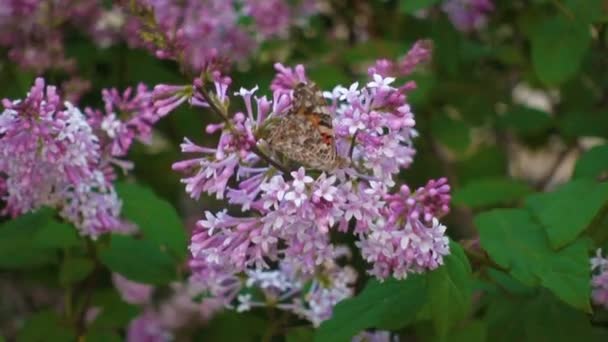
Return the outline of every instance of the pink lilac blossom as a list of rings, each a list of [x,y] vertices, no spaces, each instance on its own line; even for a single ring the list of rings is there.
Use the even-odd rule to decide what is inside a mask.
[[[113,278],[116,287],[124,300],[130,303],[141,306],[143,312],[131,321],[128,330],[127,341],[131,342],[152,341],[169,341],[181,330],[192,324],[200,324],[208,321],[218,312],[229,306],[230,302],[234,299],[241,286],[241,281],[235,277],[224,277],[220,279],[200,281],[193,278],[183,283],[174,283],[170,285],[171,295],[161,300],[152,300],[152,287],[134,282],[115,274]]]
[[[66,80],[62,86],[66,99],[76,103],[80,96],[89,89],[89,85],[78,77],[77,62],[67,55],[64,46],[67,34],[66,28],[73,27],[82,28],[100,47],[106,47],[128,36],[126,29],[127,18],[120,7],[105,8],[99,0],[4,0],[0,6],[0,47],[7,48],[9,59],[16,63],[21,69],[30,70],[38,74],[42,74],[47,71],[54,70],[66,75]]]
[[[592,292],[591,297],[594,304],[608,309],[608,259],[602,256],[602,249],[597,249],[595,258],[594,256],[590,261],[591,265],[591,270],[593,274],[591,280]]]
[[[431,59],[433,46],[431,40],[419,40],[411,48],[406,55],[396,61],[392,61],[387,59],[383,59],[377,60],[373,66],[369,68],[368,73],[369,75],[377,74],[386,77],[391,75],[405,77],[410,75],[418,65],[428,62]]]
[[[9,57],[22,67],[39,73],[52,68],[69,72],[74,70],[75,66],[74,60],[66,56],[63,45],[65,33],[63,30],[68,24],[88,29],[93,38],[108,46],[116,41],[124,23],[124,16],[118,6],[106,10],[98,0],[8,0],[3,2],[0,14],[0,46],[9,47]]]
[[[69,103],[62,103],[55,86],[45,86],[44,79],[38,78],[27,97],[22,100],[3,100],[4,110],[0,116],[0,174],[4,179],[6,188],[3,199],[6,203],[3,213],[14,217],[27,212],[35,210],[42,206],[50,206],[58,209],[63,217],[76,225],[83,234],[95,237],[104,232],[120,226],[118,215],[121,204],[111,184],[107,182],[102,173],[95,167],[101,158],[99,141],[80,110]]]
[[[115,287],[118,291],[124,301],[131,304],[135,305],[144,304],[150,301],[153,290],[153,287],[149,285],[137,283],[129,280],[119,274],[115,273],[112,276],[112,280]]]
[[[173,334],[169,331],[163,328],[160,323],[158,317],[152,312],[145,312],[138,316],[130,322],[127,331],[126,341],[131,342],[168,342],[173,340]]]
[[[467,32],[483,28],[487,22],[487,16],[489,12],[493,11],[494,7],[492,0],[446,0],[442,6],[443,11],[446,12],[453,25],[460,31]]]
[[[230,62],[243,60],[256,50],[260,42],[275,37],[288,35],[288,28],[300,23],[302,19],[312,14],[314,7],[309,4],[312,0],[305,0],[293,2],[281,0],[245,0],[240,5],[229,1],[215,0],[198,1],[192,0],[177,2],[157,0],[138,0],[132,8],[135,17],[139,17],[139,33],[144,43],[157,57],[176,60],[195,71],[221,68]],[[252,18],[252,23],[244,26],[245,18]]]
[[[85,109],[88,122],[99,138],[102,152],[103,160],[107,163],[117,166],[125,171],[133,167],[130,163],[119,159],[126,155],[134,141],[137,140],[145,144],[150,143],[153,126],[167,113],[155,106],[154,92],[141,83],[135,88],[128,88],[121,92],[114,88],[102,90],[103,110],[89,108]],[[112,167],[105,165],[104,170],[106,176],[110,181],[115,178]]]
[[[121,202],[114,189],[112,181],[115,177],[113,165],[129,168],[128,162],[117,159],[124,156],[134,139],[145,140],[149,138],[152,125],[161,118],[153,104],[152,92],[141,84],[134,95],[130,88],[121,94],[114,90],[103,90],[105,112],[87,108],[84,114],[69,102],[62,102],[55,86],[46,86],[43,78],[38,78],[24,100],[3,100],[4,111],[0,115],[0,195],[5,203],[2,214],[15,217],[47,205],[57,209],[62,217],[76,226],[82,234],[94,237],[109,231],[119,231],[125,233],[133,231],[133,226],[120,219]]]
[[[261,291],[243,292],[238,298],[238,305],[236,309],[240,312],[247,311],[254,307],[272,306],[282,310],[286,310],[307,320],[317,327],[325,320],[331,317],[334,306],[340,301],[353,295],[353,288],[357,275],[353,268],[339,266],[337,262],[333,260],[322,265],[314,275],[299,272],[298,268],[288,262],[281,262],[277,270],[250,270],[246,272],[247,277],[245,288],[255,288]],[[348,256],[349,252],[347,248],[338,248],[334,256],[336,259],[343,256]],[[257,293],[261,293],[262,297],[258,298]]]
[[[197,266],[195,271],[202,279],[219,270],[236,273],[270,268],[270,262],[285,262],[304,273],[313,274],[318,267],[332,260],[336,248],[331,242],[329,233],[333,230],[356,236],[362,255],[372,266],[369,272],[381,280],[391,276],[402,279],[410,273],[418,273],[438,267],[449,250],[444,226],[437,220],[449,210],[449,187],[445,179],[430,182],[424,187],[412,192],[405,186],[394,194],[395,176],[412,163],[414,154],[413,139],[416,135],[414,116],[407,102],[408,85],[393,87],[394,78],[374,74],[369,82],[361,87],[356,83],[348,87],[339,86],[324,94],[331,100],[328,108],[333,116],[334,136],[339,156],[351,160],[348,167],[328,173],[305,169],[287,170],[279,165],[264,140],[264,125],[271,119],[279,118],[290,110],[294,85],[308,81],[302,66],[292,69],[277,64],[278,75],[272,83],[272,101],[265,96],[255,96],[258,87],[251,90],[242,89],[233,96],[243,98],[245,111],[229,115],[227,90],[230,81],[215,74],[212,80],[215,90],[209,92],[199,78],[193,86],[175,87],[163,86],[164,89],[175,89],[175,99],[187,96],[191,104],[211,109],[224,118],[224,123],[209,125],[207,132],[222,131],[217,148],[199,146],[186,139],[181,150],[195,157],[174,164],[173,169],[185,174],[186,191],[195,199],[205,192],[241,207],[242,214],[236,215],[225,210],[217,213],[205,212],[192,237],[190,249]],[[352,157],[348,155],[353,141]],[[236,186],[229,185],[234,179]]]

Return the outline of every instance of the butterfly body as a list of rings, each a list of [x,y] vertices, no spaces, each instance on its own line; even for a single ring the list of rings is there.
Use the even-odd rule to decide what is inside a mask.
[[[327,108],[327,104],[318,88],[312,83],[299,83],[294,90],[291,110],[285,116],[276,118],[268,128],[268,134],[266,139],[269,145],[270,149],[290,160],[301,164],[306,167],[323,171],[330,171],[344,166],[345,162],[337,153],[334,137],[332,118]]]

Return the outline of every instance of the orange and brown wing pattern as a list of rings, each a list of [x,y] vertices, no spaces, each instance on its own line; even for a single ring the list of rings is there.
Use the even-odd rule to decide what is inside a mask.
[[[312,83],[299,83],[294,90],[292,108],[286,116],[281,118],[272,128],[267,139],[271,149],[287,158],[310,168],[327,171],[335,169],[338,158],[336,150],[331,116],[327,108],[327,104],[318,88]]]

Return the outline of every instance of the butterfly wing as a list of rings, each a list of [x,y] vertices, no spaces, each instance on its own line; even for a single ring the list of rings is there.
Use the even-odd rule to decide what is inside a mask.
[[[294,89],[292,109],[273,126],[267,139],[271,149],[289,159],[311,168],[322,170],[330,170],[335,167],[337,156],[333,132],[332,119],[327,108],[327,104],[318,88],[312,83],[307,84],[301,83]]]

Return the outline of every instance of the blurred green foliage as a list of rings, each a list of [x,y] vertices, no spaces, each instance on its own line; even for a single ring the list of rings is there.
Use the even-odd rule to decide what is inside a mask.
[[[411,75],[419,86],[410,96],[420,136],[415,142],[417,153],[413,167],[403,172],[400,180],[416,188],[432,177],[447,176],[453,189],[453,212],[445,219],[453,249],[444,266],[433,273],[380,283],[361,274],[360,294],[337,305],[334,316],[314,332],[310,328],[293,326],[275,335],[273,341],[345,341],[366,328],[393,329],[405,338],[417,336],[434,341],[606,341],[606,316],[599,322],[590,302],[589,256],[595,248],[608,245],[608,204],[608,147],[602,144],[582,153],[589,138],[608,138],[608,19],[605,0],[535,0],[497,1],[486,28],[468,33],[458,32],[438,8],[439,0],[329,1],[337,8],[347,8],[318,18],[289,42],[266,42],[257,57],[233,71],[233,89],[257,85],[267,95],[275,61],[305,64],[308,75],[324,88],[366,80],[366,68],[377,59],[401,57],[417,39],[431,38],[434,45],[433,61]],[[164,286],[183,276],[188,228],[180,217],[188,206],[197,206],[196,214],[223,204],[207,197],[195,204],[187,199],[170,165],[181,158],[178,145],[184,137],[211,145],[218,137],[204,133],[205,125],[216,120],[209,112],[183,107],[160,122],[157,134],[162,148],[136,147],[127,158],[135,162],[134,179],[125,179],[118,189],[126,217],[139,224],[143,231],[136,237],[115,235],[85,242],[50,210],[42,210],[0,224],[0,270],[54,288],[76,288],[95,280],[91,302],[103,308],[86,335],[86,341],[119,341],[119,331],[137,314],[137,308],[123,302],[111,288],[108,271],[115,271],[135,281]],[[120,45],[102,50],[75,32],[67,43],[68,55],[76,58],[81,75],[90,81],[93,87],[81,101],[83,106],[101,106],[100,90],[110,87],[124,88],[142,82],[150,86],[160,83],[189,83],[192,75],[184,75],[175,63],[157,60],[147,52]],[[270,324],[264,314],[256,311],[245,314],[227,313],[217,317],[195,334],[199,341],[260,340]],[[75,340],[76,331],[53,311],[41,311],[25,320],[18,341]],[[21,98],[36,76],[0,58],[0,97]],[[578,161],[572,166],[574,179],[552,190],[562,153],[577,153]],[[542,93],[551,108],[532,108],[514,95],[515,87],[522,84]],[[535,164],[525,161],[523,171],[512,171],[519,154],[544,152],[548,158]],[[365,17],[367,37],[357,37],[354,17]],[[327,34],[342,23],[352,23],[344,27],[350,34],[344,39]],[[479,238],[477,249],[456,241]],[[86,300],[80,291],[74,294],[77,308]],[[62,75],[48,73],[49,82],[61,81]],[[560,142],[559,152],[549,148],[555,140]],[[417,15],[422,8],[427,10],[425,18]],[[98,250],[98,257],[91,258],[89,251]]]

